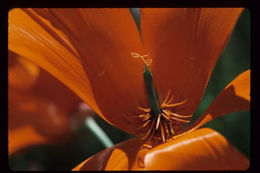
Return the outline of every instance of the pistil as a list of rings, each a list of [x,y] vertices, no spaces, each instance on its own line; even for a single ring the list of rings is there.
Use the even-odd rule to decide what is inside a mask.
[[[151,59],[145,60],[144,58],[149,56],[145,55],[142,56],[136,53],[132,52],[131,51],[131,55],[135,58],[141,58],[144,63],[144,71],[143,75],[146,88],[146,91],[149,104],[149,108],[136,107],[145,113],[137,116],[141,118],[144,123],[139,129],[143,128],[148,129],[145,136],[141,137],[142,140],[148,139],[148,141],[154,138],[156,139],[159,135],[162,142],[166,142],[168,140],[176,134],[175,132],[174,125],[185,124],[189,122],[192,115],[180,115],[169,110],[171,108],[184,104],[186,100],[176,103],[171,103],[175,95],[170,96],[171,89],[169,90],[163,102],[160,105],[159,103],[157,91],[153,83],[152,74],[148,67],[152,61]]]

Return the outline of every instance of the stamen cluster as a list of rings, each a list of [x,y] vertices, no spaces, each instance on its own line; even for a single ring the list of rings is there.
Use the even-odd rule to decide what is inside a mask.
[[[175,125],[178,124],[178,126],[183,125],[189,122],[192,116],[193,115],[180,115],[169,110],[169,108],[170,108],[184,104],[187,101],[185,100],[181,102],[171,104],[172,101],[174,96],[172,94],[172,96],[168,101],[168,99],[170,95],[170,90],[169,90],[166,97],[160,106],[161,112],[159,115],[153,115],[150,108],[146,108],[136,107],[140,110],[144,111],[144,114],[138,115],[139,119],[140,117],[144,123],[140,128],[148,128],[148,130],[145,136],[141,137],[142,140],[148,139],[149,141],[154,138],[159,138],[164,142],[165,142],[169,139],[176,134],[175,131]]]

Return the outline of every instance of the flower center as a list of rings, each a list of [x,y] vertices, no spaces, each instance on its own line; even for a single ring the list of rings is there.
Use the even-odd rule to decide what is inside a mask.
[[[167,95],[163,102],[160,106],[160,111],[162,112],[155,116],[153,112],[152,114],[151,108],[145,108],[137,107],[138,109],[143,111],[145,113],[137,116],[141,118],[144,123],[140,128],[144,128],[147,129],[146,135],[140,138],[143,140],[147,139],[150,140],[153,138],[157,138],[163,140],[161,141],[165,142],[169,139],[175,135],[176,128],[182,126],[187,123],[190,122],[192,115],[180,115],[169,110],[170,108],[178,106],[183,104],[187,101],[186,100],[176,103],[171,103],[173,99],[173,95],[169,100],[170,93],[170,89]]]
[[[178,106],[184,104],[187,100],[177,103],[171,103],[173,99],[173,94],[169,100],[171,90],[169,90],[166,97],[163,102],[159,106],[158,99],[158,95],[156,89],[153,84],[152,78],[152,74],[148,67],[152,61],[152,59],[145,60],[144,57],[148,57],[148,55],[144,55],[142,56],[136,53],[132,52],[131,51],[131,55],[135,58],[141,58],[144,62],[144,73],[143,73],[147,94],[150,108],[146,108],[136,107],[141,110],[145,113],[137,116],[142,119],[143,125],[139,128],[145,128],[147,131],[145,136],[141,137],[142,140],[148,139],[148,142],[154,138],[158,138],[165,142],[173,136],[175,135],[175,132],[178,127],[182,126],[190,121],[192,115],[180,115],[171,111],[170,108]]]

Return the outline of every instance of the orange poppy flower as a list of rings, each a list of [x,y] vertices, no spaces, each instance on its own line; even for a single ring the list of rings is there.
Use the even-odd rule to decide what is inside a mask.
[[[198,129],[201,125],[215,118],[234,111],[250,109],[250,70],[243,73],[227,86],[211,105],[204,115],[193,124],[183,129],[183,125],[189,120],[200,102],[213,69],[228,40],[234,26],[242,10],[241,8],[207,8],[165,9],[141,9],[141,37],[128,9],[14,9],[9,12],[9,49],[29,59],[43,68],[60,80],[72,90],[105,120],[111,124],[129,133],[144,139],[135,138],[109,148],[95,155],[78,165],[74,170],[160,170],[183,169],[247,169],[249,165],[249,160],[230,144],[224,137],[214,130],[206,128]],[[144,68],[144,63],[150,66],[145,68],[146,76],[145,81],[143,76]],[[148,81],[152,71],[152,82]]]
[[[8,86],[9,120],[8,127],[9,155],[10,155],[26,147],[37,144],[44,144],[52,142],[56,142],[65,137],[69,134],[69,116],[76,108],[80,100],[79,98],[68,89],[60,82],[47,73],[45,70],[40,70],[40,68],[26,59],[11,52],[9,52],[8,80],[9,84]],[[52,86],[60,89],[57,91],[51,90]],[[71,99],[68,102],[67,98]]]

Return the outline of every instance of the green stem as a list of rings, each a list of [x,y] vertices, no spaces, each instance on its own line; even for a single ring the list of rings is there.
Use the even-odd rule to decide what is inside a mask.
[[[94,118],[90,116],[85,119],[85,124],[88,129],[96,136],[103,145],[104,147],[108,148],[114,145],[112,141],[110,139],[102,129],[96,122]]]

